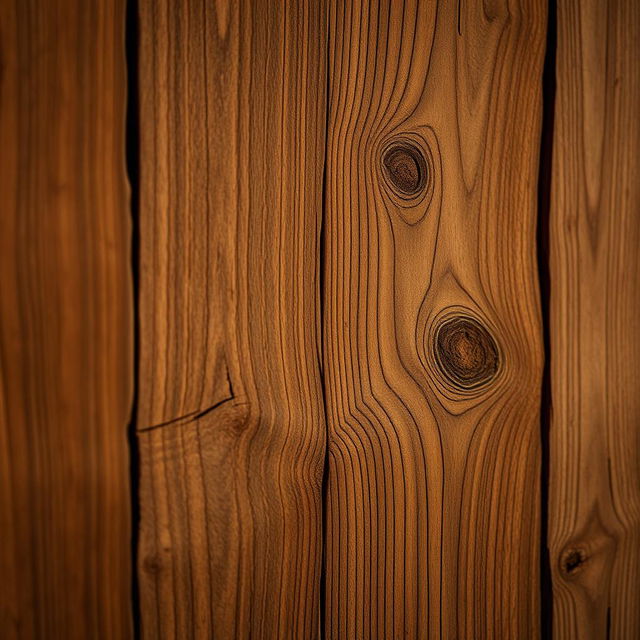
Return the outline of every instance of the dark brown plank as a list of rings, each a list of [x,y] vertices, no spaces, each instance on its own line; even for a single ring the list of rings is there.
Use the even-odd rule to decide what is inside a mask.
[[[550,240],[551,302],[550,306],[552,419],[551,426],[549,541],[554,594],[553,631],[556,639],[640,638],[640,374],[640,295],[640,162],[637,155],[640,148],[640,4],[632,0],[572,0],[558,3],[557,91],[555,113]]]
[[[126,75],[124,55],[124,3],[63,0],[6,1],[0,2],[0,191],[2,198],[0,226],[0,632],[1,638],[126,638],[131,636],[130,505],[127,435],[132,389],[132,337],[129,206],[125,173],[124,134]]]
[[[156,2],[140,0],[141,243],[139,436],[142,471],[139,564],[143,634],[147,637],[313,638],[319,629],[319,592],[321,561],[321,487],[326,436],[319,365],[319,246],[325,127],[326,8],[322,2]]]
[[[535,638],[539,632],[540,459],[539,416],[542,351],[535,240],[542,64],[545,41],[546,3],[541,0],[489,4],[478,0],[436,2],[332,2],[330,21],[330,89],[327,154],[326,247],[324,328],[328,418],[330,428],[327,518],[326,638]]]

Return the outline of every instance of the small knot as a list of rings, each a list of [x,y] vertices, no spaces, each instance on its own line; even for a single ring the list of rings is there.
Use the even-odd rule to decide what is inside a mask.
[[[392,188],[402,196],[407,197],[412,197],[418,194],[424,187],[427,181],[427,164],[419,149],[407,143],[392,145],[384,154],[382,161],[385,175]]]
[[[456,387],[462,390],[472,390],[492,380],[497,373],[499,365],[499,356],[497,346],[489,331],[473,318],[462,316],[457,316],[442,323],[437,331],[435,339],[435,353],[438,366],[445,377]]]
[[[571,548],[564,552],[560,563],[560,567],[563,574],[567,577],[573,577],[581,570],[587,560],[587,555],[583,549],[575,548]]]
[[[158,555],[154,554],[144,556],[143,563],[142,562],[144,571],[150,574],[157,574],[161,572],[162,568],[162,563]]]

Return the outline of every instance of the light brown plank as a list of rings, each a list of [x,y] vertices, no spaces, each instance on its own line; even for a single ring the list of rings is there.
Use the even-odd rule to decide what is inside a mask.
[[[549,229],[551,297],[550,312],[552,414],[551,427],[549,541],[554,595],[553,618],[554,639],[640,638],[640,464],[640,375],[637,363],[640,359],[640,164],[637,153],[640,148],[640,5],[632,0],[573,0],[558,3],[557,87],[554,134],[552,200]]]
[[[319,364],[319,255],[326,106],[326,8],[322,2],[156,2],[140,0],[141,249],[139,413],[138,418],[141,466],[139,572],[144,637],[313,638],[319,629],[319,593],[321,562],[321,488],[326,437]]]
[[[332,2],[330,17],[330,89],[327,154],[325,334],[328,420],[330,425],[327,518],[326,638],[535,638],[539,631],[539,416],[542,346],[535,249],[537,171],[541,107],[541,76],[546,24],[546,3],[540,0],[505,3],[449,2]]]
[[[124,3],[64,0],[6,1],[0,3],[0,187],[1,198],[0,231],[0,632],[2,638],[120,639],[131,636],[130,500],[127,425],[130,418],[133,364],[130,257],[130,219],[125,171],[124,138],[126,75],[124,55]]]

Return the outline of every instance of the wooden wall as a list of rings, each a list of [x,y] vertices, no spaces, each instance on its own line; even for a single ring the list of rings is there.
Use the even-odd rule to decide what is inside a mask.
[[[389,0],[91,1],[0,0],[0,607],[0,638],[480,638],[628,639],[640,637],[640,384],[640,123],[640,7],[630,0],[497,0]]]

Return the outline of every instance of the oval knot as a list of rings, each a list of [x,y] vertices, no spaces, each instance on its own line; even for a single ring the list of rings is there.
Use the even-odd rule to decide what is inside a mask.
[[[404,143],[391,146],[383,155],[383,167],[388,181],[393,188],[403,196],[415,196],[423,189],[427,181],[427,164],[421,152],[415,146]]]
[[[496,376],[499,365],[499,355],[496,343],[488,330],[473,318],[461,316],[457,316],[449,319],[442,323],[437,331],[435,339],[435,353],[438,366],[445,377],[455,386],[463,390],[469,390],[474,389],[491,381]]]

